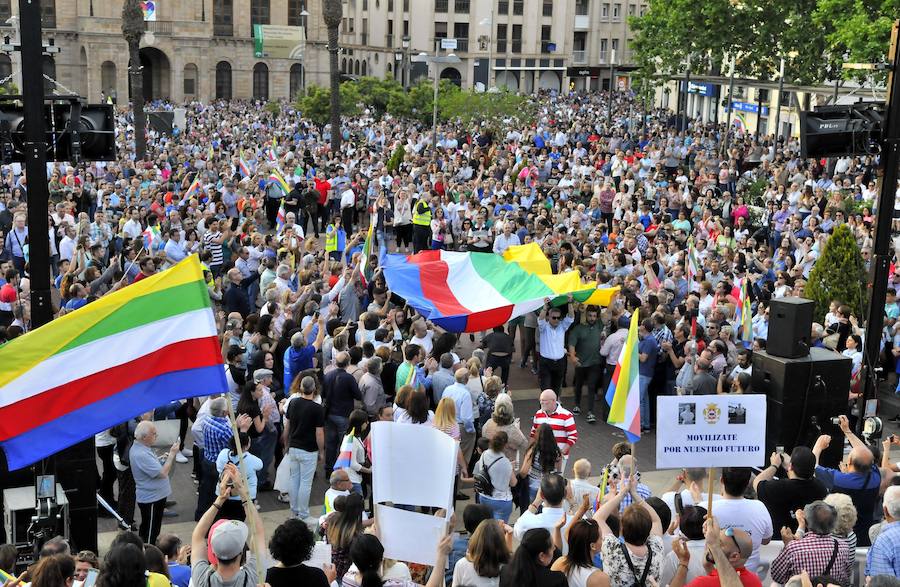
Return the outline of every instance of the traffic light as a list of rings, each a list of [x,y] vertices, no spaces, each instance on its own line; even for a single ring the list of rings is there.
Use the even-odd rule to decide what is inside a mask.
[[[45,140],[47,147],[46,156],[48,161],[110,161],[115,159],[115,119],[112,105],[83,105],[77,102],[44,105]],[[0,103],[0,163],[24,162],[26,150],[24,115],[22,107],[11,103]]]

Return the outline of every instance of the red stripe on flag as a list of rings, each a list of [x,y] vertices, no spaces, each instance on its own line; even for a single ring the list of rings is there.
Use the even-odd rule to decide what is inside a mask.
[[[509,305],[474,313],[469,315],[466,325],[465,332],[479,332],[490,329],[495,325],[507,322],[510,318],[514,305]]]
[[[222,364],[221,349],[216,336],[177,342],[136,359],[48,390],[0,409],[0,441],[9,439],[88,405],[105,399],[142,381],[151,379],[165,373]],[[185,397],[189,396],[191,390],[185,390]]]
[[[460,304],[448,286],[449,265],[441,259],[439,250],[431,250],[409,256],[408,260],[419,267],[421,288],[424,295],[438,310],[444,316],[470,315],[470,310]]]

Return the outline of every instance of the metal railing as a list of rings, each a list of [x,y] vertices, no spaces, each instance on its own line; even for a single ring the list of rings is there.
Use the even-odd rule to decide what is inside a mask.
[[[153,34],[169,35],[173,34],[174,24],[172,21],[145,21],[145,31],[155,33]]]
[[[572,62],[578,64],[582,64],[586,62],[586,50],[573,50],[572,57]]]
[[[230,23],[214,23],[213,32],[214,36],[223,37],[230,37],[234,36],[234,25]]]

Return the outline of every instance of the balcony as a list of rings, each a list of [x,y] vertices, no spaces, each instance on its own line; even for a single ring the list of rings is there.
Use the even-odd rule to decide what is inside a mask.
[[[498,53],[506,53],[508,44],[506,39],[498,39],[496,42],[496,47],[495,51]]]
[[[582,64],[586,63],[586,50],[573,50],[572,57],[572,62],[575,64]]]
[[[173,35],[173,21],[145,21],[145,32],[151,32],[157,35]],[[218,35],[221,36],[231,36],[229,35]]]
[[[521,53],[522,51],[522,43],[521,39],[516,40],[514,39],[511,43],[511,52],[514,53]]]
[[[574,20],[574,30],[585,30],[589,29],[590,19],[588,15],[577,15],[576,13]]]
[[[468,52],[469,42],[469,38],[465,38],[455,37],[457,45],[456,49],[447,51],[453,53],[457,53]],[[455,38],[453,37],[434,37],[433,40],[433,45],[436,49],[440,49],[442,39],[449,38]]]
[[[608,56],[608,51],[602,50],[599,53],[599,63],[604,64],[608,63],[607,62]]]

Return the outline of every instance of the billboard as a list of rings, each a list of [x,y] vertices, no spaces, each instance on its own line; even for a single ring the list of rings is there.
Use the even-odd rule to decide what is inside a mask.
[[[303,27],[293,26],[261,25],[253,25],[254,47],[254,57],[259,58],[276,58],[302,60],[305,47],[305,32]]]

